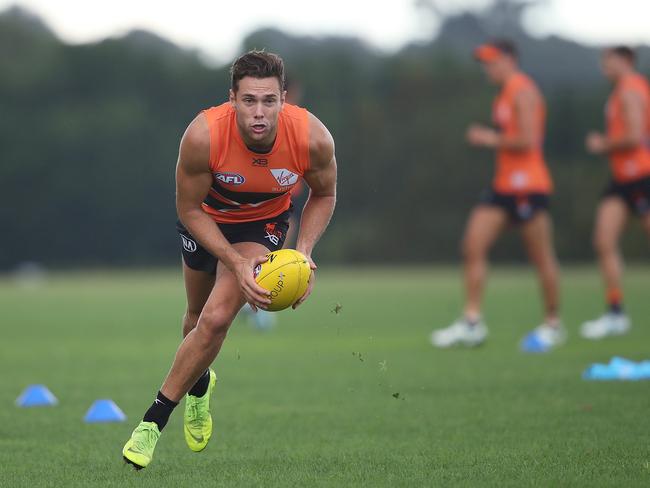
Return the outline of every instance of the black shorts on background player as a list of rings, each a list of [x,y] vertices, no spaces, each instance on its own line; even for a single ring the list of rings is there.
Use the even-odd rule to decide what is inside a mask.
[[[261,244],[271,251],[276,251],[283,247],[289,225],[291,209],[273,218],[258,221],[230,224],[216,224],[230,244],[244,242],[253,242]],[[215,274],[218,260],[198,243],[179,220],[176,227],[181,239],[183,260],[188,267],[195,270]]]
[[[603,193],[603,199],[614,196],[619,197],[625,202],[630,211],[639,216],[647,214],[650,210],[650,176],[638,180],[623,184],[611,181]]]
[[[542,210],[547,210],[549,206],[549,197],[547,194],[535,193],[520,195],[502,194],[489,189],[482,196],[480,200],[480,205],[493,206],[501,208],[506,212],[512,224],[522,224],[532,219],[536,213]]]

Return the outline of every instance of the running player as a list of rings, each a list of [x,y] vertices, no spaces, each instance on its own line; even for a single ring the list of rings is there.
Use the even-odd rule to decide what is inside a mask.
[[[581,328],[582,336],[591,339],[598,339],[627,332],[630,327],[630,321],[623,309],[622,276],[622,266],[618,243],[630,213],[638,216],[649,238],[650,236],[650,150],[648,146],[650,139],[650,88],[647,80],[635,70],[635,52],[628,47],[620,46],[605,50],[602,56],[602,69],[605,76],[614,86],[606,107],[607,135],[592,131],[586,138],[586,148],[590,153],[598,155],[605,154],[609,156],[612,179],[605,191],[597,210],[594,237],[594,246],[597,253],[606,288],[607,312],[598,319],[584,323]]]
[[[487,269],[488,252],[500,234],[510,225],[518,227],[530,259],[537,269],[543,292],[545,311],[544,322],[524,338],[521,345],[524,350],[539,352],[548,350],[564,341],[565,335],[558,316],[558,272],[552,240],[552,223],[547,209],[552,182],[543,157],[542,149],[545,120],[545,102],[535,83],[519,69],[515,45],[508,40],[497,40],[480,46],[475,51],[476,59],[481,62],[489,80],[502,88],[493,105],[493,118],[498,130],[476,124],[471,125],[467,132],[467,141],[474,146],[496,150],[496,171],[492,186],[472,212],[466,227],[462,248],[464,259],[464,277],[466,297],[463,317],[448,327],[433,331],[431,338],[432,344],[438,347],[449,347],[455,345],[475,346],[484,342],[487,336],[487,328],[481,316],[481,302]]]
[[[274,54],[252,50],[236,60],[231,69],[231,88],[228,102],[201,112],[190,124],[181,141],[176,172],[178,227],[182,243],[183,269],[187,298],[187,309],[183,322],[184,337],[171,368],[155,399],[122,451],[125,460],[138,468],[145,467],[151,462],[156,444],[173,410],[185,395],[184,431],[187,444],[194,452],[205,449],[212,432],[212,421],[209,409],[210,396],[215,384],[215,374],[209,367],[217,355],[235,316],[246,302],[256,309],[265,309],[270,302],[268,292],[257,284],[252,276],[254,268],[266,260],[265,253],[282,248],[291,211],[290,191],[302,176],[311,190],[302,215],[297,247],[309,260],[312,270],[317,269],[310,255],[329,222],[335,206],[336,168],[333,139],[324,125],[306,110],[285,102],[283,60]],[[314,283],[311,279],[309,288],[294,306],[298,306],[308,298]]]

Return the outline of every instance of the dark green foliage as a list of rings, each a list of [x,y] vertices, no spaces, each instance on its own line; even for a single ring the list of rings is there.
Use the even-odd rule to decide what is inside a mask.
[[[227,66],[212,68],[202,63],[197,53],[181,49],[155,35],[140,31],[94,44],[64,45],[36,18],[14,8],[0,15],[0,221],[3,237],[0,255],[0,270],[31,260],[57,266],[96,264],[160,264],[179,259],[174,227],[174,170],[178,144],[185,127],[201,109],[225,101],[228,87]],[[471,46],[486,36],[483,24],[469,13],[448,19],[438,38],[426,44],[412,45],[393,55],[382,55],[355,38],[296,38],[274,30],[257,31],[244,40],[244,48],[265,48],[284,55],[292,81],[298,81],[304,98],[300,101],[327,124],[336,139],[340,176],[339,204],[335,220],[317,251],[318,260],[367,262],[451,260],[457,258],[457,246],[468,211],[492,176],[492,154],[469,149],[464,142],[464,129],[470,121],[488,122],[493,91],[469,56]],[[594,206],[607,177],[606,161],[585,156],[582,143],[586,130],[602,126],[602,109],[607,88],[598,75],[596,50],[558,39],[534,40],[518,29],[513,33],[522,47],[523,65],[539,78],[549,102],[547,154],[557,185],[554,212],[560,258],[591,260],[590,229]],[[522,259],[517,240],[507,238],[494,253],[497,258]],[[639,257],[645,252],[645,244],[636,232],[629,237],[628,255]]]

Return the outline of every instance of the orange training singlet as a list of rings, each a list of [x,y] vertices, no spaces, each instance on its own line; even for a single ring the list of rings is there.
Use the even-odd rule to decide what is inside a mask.
[[[623,114],[622,94],[627,91],[634,91],[640,95],[644,108],[644,142],[633,148],[615,151],[610,154],[610,167],[615,181],[619,183],[627,183],[650,175],[650,150],[647,144],[650,139],[650,87],[646,79],[641,75],[634,73],[623,77],[616,85],[606,105],[607,134],[609,138],[617,139],[625,135],[626,129],[626,124]]]
[[[270,152],[263,154],[254,152],[247,148],[237,126],[235,110],[229,102],[203,111],[208,124],[210,136],[210,168],[213,175],[213,183],[203,203],[203,209],[216,223],[242,223],[275,217],[288,209],[291,203],[290,192],[310,166],[309,140],[309,116],[307,110],[285,103],[279,115],[276,140]]]
[[[544,160],[542,148],[544,133],[546,111],[543,98],[536,85],[529,77],[522,73],[516,73],[505,84],[493,104],[493,121],[500,129],[502,134],[508,137],[516,136],[520,130],[515,101],[518,94],[523,90],[533,90],[537,93],[538,101],[535,111],[535,140],[534,147],[525,151],[508,149],[498,149],[496,170],[492,188],[498,193],[511,194],[536,193],[550,193],[552,189],[552,181]]]

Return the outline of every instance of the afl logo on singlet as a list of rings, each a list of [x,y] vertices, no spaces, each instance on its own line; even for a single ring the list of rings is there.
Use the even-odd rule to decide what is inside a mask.
[[[182,244],[185,251],[190,252],[195,252],[197,249],[197,244],[194,240],[187,237],[181,234]]]
[[[225,184],[230,185],[235,185],[235,186],[243,184],[245,182],[245,178],[241,175],[234,173],[215,173],[214,176],[217,180]]]

